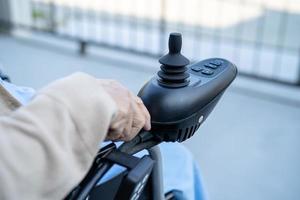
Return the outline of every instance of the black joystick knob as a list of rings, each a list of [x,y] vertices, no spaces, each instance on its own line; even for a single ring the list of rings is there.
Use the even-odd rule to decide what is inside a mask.
[[[160,58],[159,61],[162,65],[161,64],[161,69],[158,73],[158,83],[162,86],[175,88],[187,86],[189,83],[189,73],[186,73],[187,69],[186,65],[190,64],[189,63],[189,60],[184,56],[179,52],[181,52],[182,42],[182,37],[180,33],[171,33],[169,37],[169,53]]]

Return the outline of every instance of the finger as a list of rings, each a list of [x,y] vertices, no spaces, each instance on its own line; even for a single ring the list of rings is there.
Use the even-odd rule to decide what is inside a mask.
[[[143,112],[139,106],[137,105],[139,104],[135,104],[134,107],[135,107],[134,112],[133,122],[132,127],[132,134],[136,135],[144,126],[145,124],[145,118]]]
[[[134,102],[129,103],[131,104],[130,107],[129,112],[127,116],[127,120],[123,133],[123,138],[127,138],[131,133],[132,132],[133,116],[133,104]]]
[[[127,122],[125,118],[121,119],[119,119],[115,121],[115,122],[111,124],[107,135],[106,139],[115,141],[116,140],[117,140],[122,137],[122,134],[124,130],[125,125]]]
[[[139,111],[139,109],[135,101],[132,101],[131,117],[130,128],[128,128],[128,130],[130,129],[130,131],[127,131],[124,133],[123,134],[124,137],[121,139],[125,141],[129,141],[131,140],[137,135],[139,131],[142,127],[141,125],[137,125],[142,122],[136,122],[139,121],[135,118],[137,118],[137,114]],[[140,128],[137,128],[138,127]]]
[[[131,125],[129,134],[124,134],[125,137],[122,139],[125,141],[129,141],[135,137],[143,126],[144,124],[144,118],[140,108],[139,107],[134,98],[132,98],[132,110],[131,108],[132,116]]]
[[[118,118],[114,120],[115,121],[111,123],[110,128],[112,130],[116,130],[114,131],[119,130],[123,130],[125,126],[126,122],[127,124],[127,119],[125,118]]]
[[[151,128],[151,117],[148,110],[147,109],[144,104],[142,100],[140,99],[142,98],[136,97],[136,100],[145,118],[145,124],[143,128],[146,130],[150,130]]]
[[[106,140],[116,141],[121,139],[119,138],[122,138],[122,132],[118,130],[110,130],[107,135],[106,138]]]

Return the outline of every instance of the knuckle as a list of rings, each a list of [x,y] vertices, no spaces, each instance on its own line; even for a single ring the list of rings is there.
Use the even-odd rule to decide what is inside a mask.
[[[131,135],[132,138],[136,136],[141,129],[142,128],[136,127],[134,127]]]
[[[115,130],[119,127],[115,124],[112,124],[110,128],[110,129]]]
[[[135,123],[136,121],[136,126],[139,127],[140,126],[144,126],[142,125],[146,122],[144,122],[145,120],[143,118],[139,117],[140,118],[136,118]]]
[[[144,104],[141,98],[140,97],[136,97],[136,100],[137,104],[141,105],[145,105]]]

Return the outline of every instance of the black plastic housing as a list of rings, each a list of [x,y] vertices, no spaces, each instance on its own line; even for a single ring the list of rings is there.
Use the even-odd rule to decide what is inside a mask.
[[[181,142],[192,136],[202,123],[208,116],[222,95],[225,90],[235,78],[237,73],[237,69],[234,64],[224,59],[218,58],[213,58],[204,60],[188,66],[187,72],[190,74],[189,83],[187,86],[176,88],[159,85],[159,77],[155,77],[145,84],[139,92],[138,96],[140,96],[150,113],[152,126],[151,132],[160,139],[164,141]],[[214,69],[207,67],[212,63],[217,63],[216,67]],[[203,70],[209,70],[213,72],[213,74],[207,74],[203,73]]]

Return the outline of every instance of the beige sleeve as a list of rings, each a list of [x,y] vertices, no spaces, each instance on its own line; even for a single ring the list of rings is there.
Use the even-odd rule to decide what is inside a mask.
[[[94,157],[97,152],[99,143],[104,140],[106,134],[111,120],[116,110],[116,106],[113,100],[101,87],[95,78],[83,73],[77,73],[65,78],[57,81],[40,91],[29,105],[20,108],[13,112],[8,116],[0,117],[0,199],[50,200],[57,199],[62,199],[85,175],[90,167]]]

